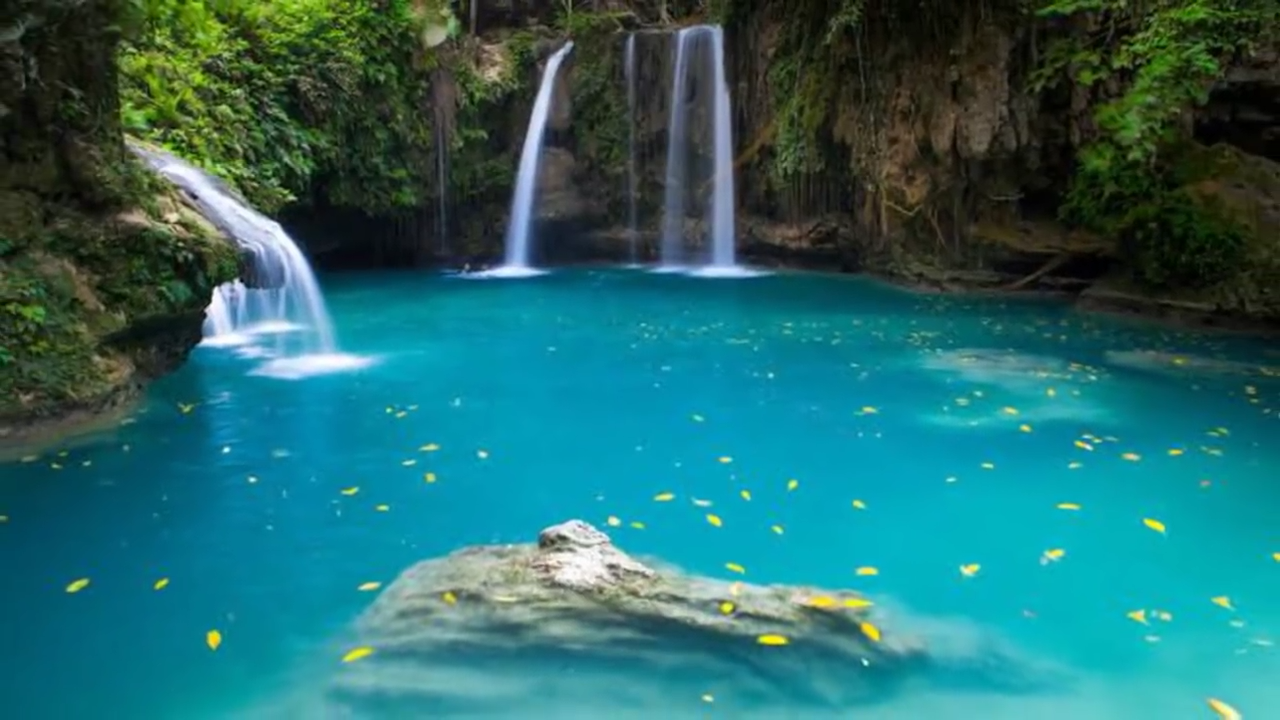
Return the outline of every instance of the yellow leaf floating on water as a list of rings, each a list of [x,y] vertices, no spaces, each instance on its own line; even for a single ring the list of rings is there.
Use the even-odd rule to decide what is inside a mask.
[[[852,507],[856,509],[863,510],[867,509],[865,502],[859,499],[852,500]]]
[[[1068,464],[1068,469],[1074,470],[1082,467],[1082,463],[1077,461],[1073,461]]]
[[[401,462],[402,466],[409,467],[413,466],[417,464],[417,460],[413,459],[408,459]]]
[[[1001,412],[1008,415],[1012,416],[1016,416],[1020,413],[1016,408],[1009,406],[1002,408]]]
[[[1134,621],[1145,625],[1149,624],[1146,617],[1146,610],[1136,610],[1126,613],[1126,617]]]
[[[729,562],[724,566],[730,571],[741,574],[745,574],[745,568],[741,565],[737,563]]]
[[[1077,511],[1081,510],[1082,506],[1076,503],[1068,502],[1064,502],[1057,505],[1057,509],[1069,511]]]
[[[694,505],[700,507],[709,507],[712,505],[712,501],[695,498],[690,499]]]
[[[1218,596],[1211,598],[1211,602],[1225,609],[1234,611],[1235,610],[1229,597],[1225,596]]]
[[[610,515],[606,520],[607,525],[614,527],[619,527],[621,524],[621,520],[616,516]]]
[[[1032,432],[1033,430],[1032,426],[1028,424],[1023,424],[1018,427],[1021,432],[1028,433]]]
[[[1185,452],[1185,450],[1181,448],[1170,448],[1167,452],[1169,456],[1174,456],[1174,457],[1183,455]]]
[[[153,590],[158,591],[163,589],[169,585],[169,578],[165,577],[156,581],[153,585]]]
[[[642,530],[646,528],[645,523],[638,521],[631,521],[630,525],[633,529]]]
[[[342,658],[342,662],[347,663],[354,662],[367,657],[374,653],[374,649],[366,646],[352,649],[345,654]]]
[[[846,598],[842,603],[846,608],[855,609],[862,609],[874,606],[874,602],[861,598]]]
[[[211,651],[216,651],[220,646],[222,642],[222,634],[217,629],[206,632],[206,643]]]
[[[1280,552],[1277,552],[1272,554],[1272,558],[1275,562],[1280,563]]]
[[[90,584],[90,580],[87,578],[80,578],[70,583],[66,586],[65,591],[72,594],[76,593],[82,590]]]
[[[982,469],[991,470],[995,469],[995,464],[991,462],[983,462],[981,465]]]
[[[1149,518],[1144,518],[1143,523],[1145,526],[1154,531],[1162,534],[1166,534],[1166,527],[1163,522]]]
[[[752,498],[750,491],[744,489],[744,490],[740,491],[740,496],[746,501],[750,501]]]
[[[430,443],[420,447],[419,450],[425,452],[434,452],[439,450],[440,446],[435,443]]]
[[[1081,440],[1074,441],[1075,446],[1083,450],[1090,451],[1094,449],[1092,445]]]
[[[981,568],[981,564],[967,564],[959,566],[959,569],[962,575],[966,577],[973,577],[977,575]]]
[[[706,514],[706,521],[710,524],[715,527],[722,527],[722,521],[720,517],[714,514]]]
[[[339,492],[344,495],[347,496],[353,496],[359,492],[359,486],[354,486],[349,488],[343,489]]]
[[[732,615],[736,608],[736,605],[730,601],[722,601],[718,607],[720,612],[725,615]]]
[[[730,456],[722,456],[718,458],[718,462],[725,464],[730,464],[734,459]]]
[[[441,596],[442,600],[449,605],[455,605],[457,602],[457,598],[455,594],[451,591],[445,591]]]
[[[789,644],[789,640],[786,636],[775,634],[765,634],[760,636],[756,639],[759,644],[773,646],[781,646]]]
[[[375,510],[381,512],[387,512],[390,510],[390,506],[386,504],[380,504],[375,506]]]
[[[1126,452],[1121,455],[1122,459],[1133,462],[1141,461],[1141,457],[1139,454],[1132,452]]]
[[[879,642],[881,639],[881,633],[878,627],[869,622],[860,622],[860,628],[865,636],[874,642]]]
[[[793,491],[797,489],[799,485],[798,480],[794,479],[789,479],[787,483],[787,491]]]
[[[1043,555],[1045,558],[1051,561],[1057,561],[1066,555],[1065,550],[1058,548],[1046,550]]]
[[[663,492],[654,496],[654,501],[659,502],[667,502],[672,501],[675,497],[674,493],[668,492]]]
[[[808,598],[805,604],[811,607],[822,609],[826,609],[835,607],[838,604],[834,598],[827,596],[816,596]]]
[[[857,576],[876,576],[880,573],[877,568],[870,566],[863,566],[857,568],[855,572]]]
[[[1216,698],[1207,698],[1207,705],[1223,720],[1242,720],[1242,714],[1232,706]]]
[[[367,592],[376,590],[381,587],[381,582],[371,581],[360,584],[357,588],[358,591]]]
[[[433,472],[428,472],[423,475],[424,481],[429,484],[437,482],[437,475]]]
[[[178,403],[178,407],[182,414],[189,414],[194,410],[197,405],[196,403]]]
[[[712,694],[708,693],[701,696],[701,700],[705,703],[714,703],[715,698]]]
[[[40,459],[38,455],[29,455],[23,456],[20,460],[20,462],[25,463],[32,463],[37,461]]]
[[[864,415],[871,415],[878,414],[879,410],[873,406],[865,406],[860,409],[859,414]]]

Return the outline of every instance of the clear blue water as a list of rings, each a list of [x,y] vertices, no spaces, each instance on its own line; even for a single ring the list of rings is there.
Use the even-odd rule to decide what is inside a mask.
[[[375,594],[356,590],[365,581],[389,582],[411,563],[471,544],[530,541],[547,525],[578,516],[606,529],[627,551],[660,557],[693,572],[732,579],[725,562],[742,563],[748,581],[855,588],[900,604],[943,634],[961,630],[1008,641],[1032,663],[1052,663],[1073,679],[1053,693],[905,691],[856,715],[867,718],[1211,718],[1204,699],[1219,696],[1250,717],[1280,717],[1280,660],[1269,642],[1280,627],[1280,420],[1280,378],[1257,373],[1280,359],[1261,342],[1148,328],[1032,302],[916,295],[855,279],[790,274],[732,282],[585,269],[519,281],[475,281],[413,274],[342,276],[326,287],[344,350],[377,358],[364,370],[291,381],[249,375],[256,362],[225,348],[200,348],[183,370],[154,385],[135,421],[62,452],[0,466],[1,706],[14,718],[292,716],[291,699],[322,691],[326,675],[340,667],[341,638]],[[722,683],[711,705],[683,688],[660,697],[668,717],[742,717],[753,711]],[[1157,349],[1242,363],[1209,368],[1193,361],[1152,371],[1112,362],[1134,349]],[[724,526],[712,527],[692,498],[711,500]],[[206,648],[205,633],[216,627],[224,637],[216,653]],[[1148,626],[1125,616],[1138,608],[1152,610]],[[82,576],[92,583],[74,595],[63,588]],[[1066,550],[1057,562],[1040,562],[1050,548]],[[1143,525],[1144,517],[1165,523],[1164,535]],[[974,578],[959,573],[968,562],[982,565]],[[878,567],[878,577],[856,576],[859,566]],[[1210,601],[1229,595],[1234,612]]]

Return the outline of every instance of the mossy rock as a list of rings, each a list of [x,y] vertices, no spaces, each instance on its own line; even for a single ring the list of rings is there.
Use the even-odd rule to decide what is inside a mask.
[[[237,255],[235,248],[169,191],[151,198],[142,206],[95,216],[65,206],[46,207],[47,223],[29,226],[0,249],[0,439],[20,434],[23,425],[116,401],[121,392],[136,390],[136,376],[158,372],[156,346],[178,344],[160,356],[182,358],[198,338],[204,309],[215,287],[236,277]]]

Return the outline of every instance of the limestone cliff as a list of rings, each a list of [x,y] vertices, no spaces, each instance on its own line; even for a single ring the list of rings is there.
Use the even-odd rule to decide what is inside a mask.
[[[121,134],[115,58],[121,5],[113,0],[18,0],[15,13],[3,13],[0,23],[0,444],[21,442],[48,428],[88,419],[133,396],[142,381],[173,368],[199,340],[204,307],[214,286],[236,276],[235,249],[129,157]]]

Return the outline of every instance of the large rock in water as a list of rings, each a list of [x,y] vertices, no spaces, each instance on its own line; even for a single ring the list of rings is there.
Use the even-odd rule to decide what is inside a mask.
[[[536,545],[472,547],[412,566],[387,588],[358,622],[356,643],[376,650],[371,657],[342,666],[326,696],[326,717],[686,717],[701,713],[707,693],[734,716],[803,717],[846,715],[850,707],[883,701],[910,681],[945,676],[949,685],[972,678],[988,691],[998,686],[1028,688],[1025,672],[1010,673],[1008,656],[970,638],[937,650],[880,623],[880,609],[855,592],[779,586],[767,587],[702,578],[639,562],[615,547],[604,533],[576,519],[544,530]],[[785,646],[761,644],[763,635],[786,637]]]

